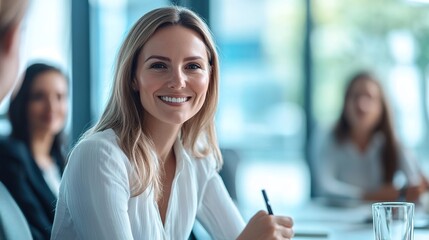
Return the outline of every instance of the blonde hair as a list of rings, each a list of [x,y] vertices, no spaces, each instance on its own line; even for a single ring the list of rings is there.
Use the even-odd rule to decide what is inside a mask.
[[[4,41],[3,37],[5,34],[7,32],[13,27],[19,23],[22,18],[27,6],[27,0],[0,0],[0,42]]]
[[[214,119],[218,99],[219,69],[218,56],[210,30],[201,18],[191,11],[185,8],[175,6],[156,9],[146,14],[137,21],[128,34],[120,49],[116,64],[112,94],[101,118],[95,126],[86,133],[84,137],[93,133],[111,128],[115,131],[118,136],[120,146],[129,159],[134,168],[138,183],[130,182],[133,197],[140,194],[151,185],[157,197],[161,194],[161,187],[158,161],[153,151],[154,147],[151,137],[142,127],[144,112],[138,94],[132,89],[132,82],[136,71],[139,53],[150,38],[160,29],[168,26],[179,25],[192,30],[199,34],[206,46],[211,70],[210,79],[205,102],[198,113],[182,125],[180,136],[184,147],[196,158],[203,158],[213,153],[218,170],[222,164],[222,159],[216,137]]]

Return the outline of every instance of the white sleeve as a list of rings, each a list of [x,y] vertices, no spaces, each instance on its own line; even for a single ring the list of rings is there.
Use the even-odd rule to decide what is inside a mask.
[[[329,197],[338,197],[354,199],[361,199],[364,193],[361,189],[355,186],[339,180],[335,178],[336,171],[338,171],[332,163],[332,162],[327,161],[325,165],[322,166],[323,175],[320,180],[323,190],[322,190],[325,195]]]
[[[320,148],[317,158],[318,163],[314,165],[317,169],[316,170],[316,178],[321,188],[321,195],[328,197],[338,197],[350,199],[360,199],[364,195],[363,191],[359,188],[353,185],[337,179],[336,177],[339,172],[344,170],[338,167],[338,163],[336,161],[337,155],[338,155],[335,144],[333,139],[326,139],[324,143]]]
[[[129,218],[127,213],[128,207],[128,201],[130,197],[128,175],[122,152],[119,148],[110,142],[99,139],[100,140],[87,140],[79,144],[73,151],[70,158],[65,175],[66,187],[65,201],[69,209],[71,217],[77,232],[80,239],[115,239],[122,240],[133,239]]]
[[[228,193],[218,173],[215,173],[208,181],[203,192],[201,204],[197,212],[197,218],[208,232],[209,232],[213,239],[236,239],[244,228],[245,224],[243,219],[237,208]]]
[[[418,160],[413,155],[412,153],[404,149],[401,149],[399,155],[399,164],[401,169],[404,173],[407,179],[407,185],[414,186],[416,186],[420,184],[422,175],[420,169]]]

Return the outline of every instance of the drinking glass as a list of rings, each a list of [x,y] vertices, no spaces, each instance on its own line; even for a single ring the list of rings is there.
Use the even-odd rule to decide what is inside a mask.
[[[414,204],[406,202],[380,202],[372,204],[373,221],[373,225],[375,240],[414,240]]]

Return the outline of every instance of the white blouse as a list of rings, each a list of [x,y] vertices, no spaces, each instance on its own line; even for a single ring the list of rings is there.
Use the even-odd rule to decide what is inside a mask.
[[[59,194],[60,183],[61,181],[61,174],[58,166],[54,163],[44,169],[42,169],[42,174],[44,178],[44,179],[48,186],[57,198]]]
[[[384,144],[384,137],[380,134],[376,134],[373,138],[365,152],[360,152],[351,141],[345,141],[339,145],[331,133],[323,142],[315,159],[316,160],[315,167],[317,174],[318,183],[320,184],[319,194],[327,196],[332,196],[359,199],[367,192],[375,191],[383,185],[383,181],[381,155],[382,148]],[[417,161],[404,151],[404,149],[400,149],[398,153],[399,161],[399,169],[394,176],[396,180],[402,180],[402,184],[406,184],[412,186],[418,185],[420,181],[420,176]]]
[[[172,183],[171,193],[166,214],[165,225],[162,223],[157,204],[152,190],[148,189],[136,197],[131,197],[130,184],[136,176],[132,174],[132,167],[128,159],[117,143],[117,137],[113,130],[109,129],[95,134],[80,142],[72,152],[62,178],[59,197],[57,204],[51,239],[116,239],[120,240],[133,239],[188,239],[195,220],[197,218],[214,239],[235,239],[243,229],[245,224],[240,214],[229,195],[220,177],[215,169],[214,161],[212,157],[200,160],[193,159],[185,150],[178,139],[174,146],[177,162],[175,177]]]

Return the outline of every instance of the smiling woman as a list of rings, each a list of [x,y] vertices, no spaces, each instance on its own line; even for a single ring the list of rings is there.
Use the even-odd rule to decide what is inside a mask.
[[[210,31],[201,18],[188,9],[177,7],[167,7],[153,10],[138,20],[129,33],[120,49],[115,72],[113,92],[101,118],[95,126],[87,132],[72,151],[62,183],[53,230],[53,239],[187,239],[197,218],[215,239],[290,239],[293,235],[291,218],[269,215],[263,211],[257,212],[246,226],[239,212],[230,197],[217,171],[223,163],[214,129],[214,118],[218,97],[219,68],[218,57]]]
[[[205,100],[207,91],[209,84],[210,67],[206,47],[199,34],[192,30],[181,26],[173,26],[167,28],[161,29],[146,43],[138,58],[136,77],[133,83],[133,88],[139,92],[141,103],[147,116],[146,123],[151,126],[150,119],[163,122],[168,125],[172,124],[178,126],[192,117],[200,110]],[[168,126],[161,126],[163,129]]]

